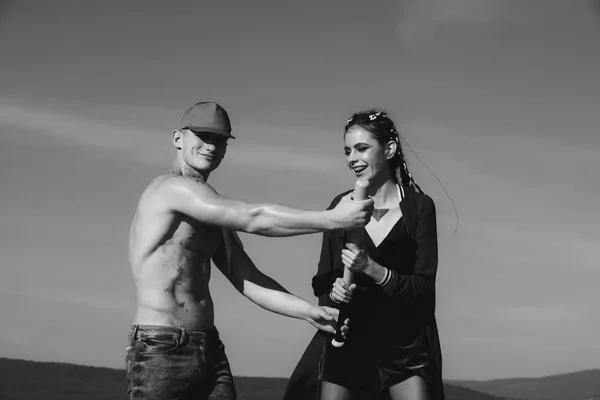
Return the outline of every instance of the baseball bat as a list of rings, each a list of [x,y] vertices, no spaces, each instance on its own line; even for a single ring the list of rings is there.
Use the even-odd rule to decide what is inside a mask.
[[[367,198],[368,192],[369,181],[364,179],[358,179],[355,184],[354,196],[352,197],[356,200],[364,200]],[[349,303],[341,303],[338,319],[338,326],[343,326],[344,322],[348,317],[349,311]],[[354,243],[359,246],[361,245],[361,229],[355,229],[348,232],[348,241]],[[337,329],[334,337],[331,342],[334,347],[343,347],[345,340],[342,334],[341,329]],[[344,268],[343,279],[348,288],[353,283],[354,279],[354,272],[347,268]]]

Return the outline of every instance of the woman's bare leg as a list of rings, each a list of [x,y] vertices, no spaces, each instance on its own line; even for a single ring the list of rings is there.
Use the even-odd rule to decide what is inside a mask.
[[[321,382],[321,395],[320,400],[351,400],[351,391],[345,387],[329,382]]]
[[[393,386],[389,389],[391,400],[432,400],[430,396],[429,389],[426,380],[419,376],[413,376]]]

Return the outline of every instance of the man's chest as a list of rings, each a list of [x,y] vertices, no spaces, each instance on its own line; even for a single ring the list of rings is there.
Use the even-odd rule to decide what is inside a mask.
[[[181,242],[180,244],[186,248],[207,257],[211,257],[216,253],[222,242],[222,230],[216,227],[192,222],[184,222],[176,229]]]

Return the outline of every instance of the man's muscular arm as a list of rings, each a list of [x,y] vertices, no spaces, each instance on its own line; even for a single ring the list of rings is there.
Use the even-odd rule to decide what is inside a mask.
[[[203,223],[259,235],[280,237],[307,234],[336,229],[347,229],[365,226],[369,221],[373,203],[372,199],[361,201],[353,201],[349,199],[343,199],[337,207],[331,210],[321,211],[308,211],[275,204],[253,204],[221,196],[208,184],[198,179],[182,176],[168,178],[161,186],[160,193],[162,201],[171,211],[182,213]]]
[[[290,293],[276,281],[259,271],[240,244],[239,238],[235,237],[226,246],[230,246],[229,255],[224,242],[213,257],[214,264],[227,278],[240,293],[259,306],[269,311],[290,317],[304,320],[321,330],[334,333],[338,314],[338,310],[332,308],[315,306],[305,300]],[[235,232],[224,230],[225,235],[236,235]],[[343,332],[347,332],[347,326],[343,326]]]

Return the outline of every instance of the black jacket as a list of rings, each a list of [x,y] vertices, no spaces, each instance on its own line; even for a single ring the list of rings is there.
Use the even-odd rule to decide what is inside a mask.
[[[435,318],[435,287],[438,259],[436,214],[434,201],[428,196],[403,187],[405,196],[400,205],[405,224],[410,236],[399,245],[407,248],[406,255],[397,259],[397,265],[387,266],[401,272],[395,274],[391,283],[384,289],[375,289],[374,293],[380,297],[379,305],[386,303],[387,307],[376,307],[390,326],[396,325],[405,327],[410,326],[417,329],[425,329],[430,346],[431,361],[438,371],[432,386],[435,400],[444,400],[443,386],[441,378],[442,356]],[[320,331],[314,336],[290,378],[283,400],[316,400],[318,388],[318,366],[326,340],[332,337]],[[334,307],[339,307],[329,299],[329,293],[336,278],[343,275],[343,266],[340,255],[343,244],[342,231],[324,232],[318,270],[312,281],[314,293],[319,299],[319,304]],[[337,196],[332,202],[329,209],[333,208],[348,191]],[[365,285],[374,284],[365,280]],[[361,276],[357,275],[357,283]]]

